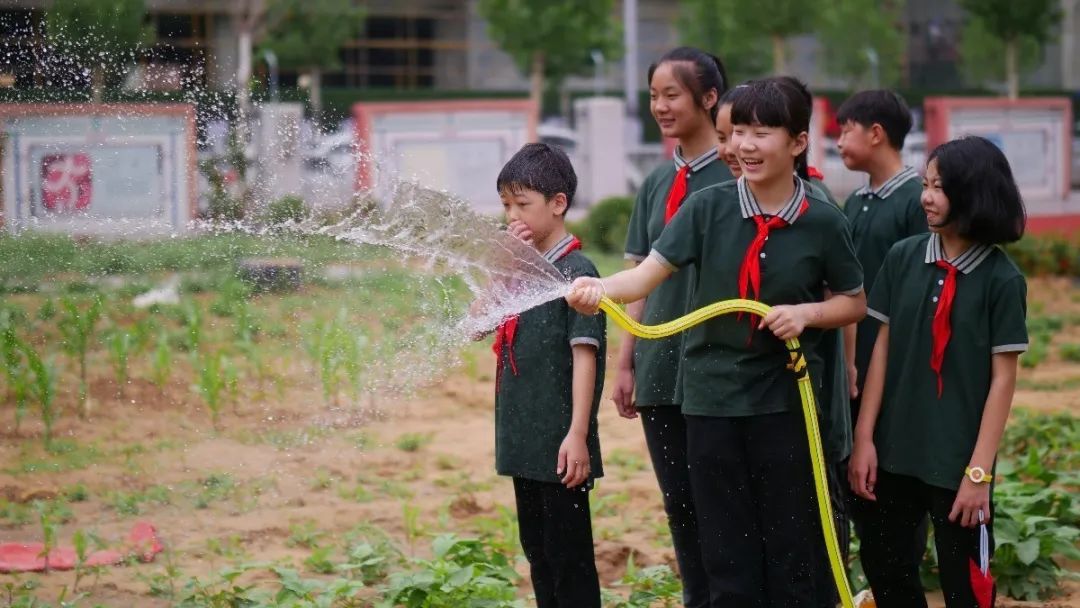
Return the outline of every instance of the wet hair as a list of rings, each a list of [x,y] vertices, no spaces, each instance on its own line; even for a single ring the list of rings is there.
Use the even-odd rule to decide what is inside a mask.
[[[544,143],[529,143],[522,147],[504,166],[498,175],[496,183],[497,191],[519,194],[526,190],[541,193],[548,201],[561,192],[566,195],[568,209],[571,205],[576,191],[578,179],[567,154],[559,147]]]
[[[718,98],[726,92],[728,80],[725,66],[720,58],[696,48],[683,46],[670,50],[648,68],[647,81],[651,84],[654,73],[663,63],[671,63],[674,76],[682,86],[690,92],[694,99],[696,106],[709,114],[714,123],[719,109],[719,102],[707,110],[703,102],[704,96],[712,89],[716,90]]]
[[[809,131],[812,102],[811,94],[803,83],[791,76],[765,78],[747,83],[743,92],[739,93],[732,106],[731,119],[733,124],[752,125],[785,128],[792,137]],[[795,170],[802,179],[808,179],[808,159],[809,145],[795,160]]]
[[[890,146],[896,150],[903,150],[905,138],[912,128],[913,124],[912,116],[906,103],[900,95],[890,90],[877,89],[862,91],[854,94],[841,104],[836,115],[838,123],[842,125],[848,122],[854,122],[868,129],[878,123],[887,135]]]
[[[946,222],[954,225],[959,236],[983,244],[999,244],[1017,241],[1023,236],[1026,223],[1025,206],[1007,159],[1001,150],[987,139],[976,136],[967,136],[938,145],[929,155],[927,163],[936,161],[943,191],[949,202],[950,209]]]

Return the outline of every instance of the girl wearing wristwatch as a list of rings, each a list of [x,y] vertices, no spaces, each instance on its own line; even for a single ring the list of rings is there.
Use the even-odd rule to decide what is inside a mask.
[[[992,470],[1013,398],[1019,354],[1027,349],[1025,278],[998,244],[1019,240],[1026,224],[1024,206],[1005,155],[989,141],[980,137],[966,137],[940,145],[929,157],[921,199],[931,233],[903,239],[889,251],[868,300],[868,314],[882,322],[868,371],[848,475],[861,516],[861,561],[878,607],[926,607],[918,563],[910,551],[895,550],[909,545],[916,526],[928,514],[932,519],[942,586],[947,608],[976,608],[971,563],[979,565],[980,524],[987,524],[992,549]]]

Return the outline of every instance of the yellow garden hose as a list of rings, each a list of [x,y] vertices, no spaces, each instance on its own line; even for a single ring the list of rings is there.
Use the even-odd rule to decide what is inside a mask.
[[[821,443],[814,394],[805,357],[801,351],[798,339],[794,338],[785,342],[790,358],[788,368],[795,373],[800,394],[810,452],[815,487],[821,523],[832,573],[844,608],[855,608],[839,548],[827,484],[823,449]],[[657,339],[672,336],[702,322],[724,314],[746,312],[763,317],[772,309],[767,305],[753,300],[735,299],[717,302],[698,309],[671,321],[656,325],[643,325],[631,319],[620,306],[605,296],[599,305],[617,325],[636,337],[646,339]]]

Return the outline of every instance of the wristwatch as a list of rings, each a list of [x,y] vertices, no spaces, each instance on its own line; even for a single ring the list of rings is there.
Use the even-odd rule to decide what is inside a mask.
[[[965,474],[970,481],[976,484],[989,484],[993,479],[993,475],[987,474],[985,470],[982,467],[977,466],[973,467],[967,467],[965,470]]]

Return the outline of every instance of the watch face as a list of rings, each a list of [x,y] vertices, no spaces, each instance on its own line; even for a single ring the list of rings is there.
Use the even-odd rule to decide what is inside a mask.
[[[985,476],[984,470],[978,467],[970,469],[969,478],[975,483],[980,483],[984,480]]]

